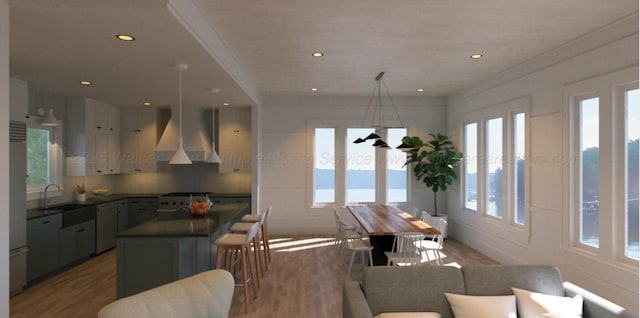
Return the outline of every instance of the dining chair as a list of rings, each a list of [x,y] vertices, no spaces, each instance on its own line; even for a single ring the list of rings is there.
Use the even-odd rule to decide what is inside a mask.
[[[349,225],[342,220],[341,216],[336,207],[333,207],[334,215],[337,231],[336,235],[336,239],[334,243],[334,247],[336,248],[338,253],[337,255],[341,256],[343,250],[349,239],[356,239],[361,236],[358,232],[358,227],[354,224]]]
[[[415,247],[416,246],[420,252],[425,252],[427,258],[427,262],[430,262],[429,251],[433,251],[437,266],[438,265],[444,265],[440,251],[443,249],[444,238],[446,235],[448,225],[447,221],[442,218],[439,218],[436,228],[440,233],[436,235],[433,235],[431,239],[427,239],[421,240],[415,243]]]
[[[398,266],[411,266],[420,265],[422,258],[420,252],[417,247],[417,243],[423,240],[424,234],[419,232],[406,232],[404,233],[399,233],[395,234],[392,251],[385,251],[384,253],[388,258],[387,266],[395,265]]]
[[[366,258],[365,257],[365,253],[368,253],[369,266],[373,266],[372,251],[373,247],[368,239],[366,239],[364,235],[360,235],[359,237],[355,238],[349,238],[347,241],[347,249],[351,251],[351,255],[349,267],[347,275],[347,279],[349,279],[353,264],[355,256],[357,252],[361,252],[362,266],[364,270]]]
[[[422,211],[420,215],[420,221],[421,221],[431,226],[433,226],[432,221],[433,223],[434,218],[431,215],[431,214],[425,211]],[[430,234],[426,234],[423,239],[433,239],[434,235]]]

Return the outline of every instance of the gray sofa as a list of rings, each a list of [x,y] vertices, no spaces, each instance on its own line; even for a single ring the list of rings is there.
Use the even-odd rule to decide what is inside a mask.
[[[343,296],[343,318],[357,318],[372,317],[383,312],[401,312],[434,311],[440,313],[443,318],[454,318],[444,292],[479,296],[502,295],[513,295],[511,287],[552,295],[572,297],[579,293],[583,298],[583,318],[638,317],[638,315],[568,282],[564,282],[557,268],[545,265],[482,265],[458,268],[446,266],[387,267],[383,266],[368,267],[364,270],[362,282],[349,281],[344,285]]]

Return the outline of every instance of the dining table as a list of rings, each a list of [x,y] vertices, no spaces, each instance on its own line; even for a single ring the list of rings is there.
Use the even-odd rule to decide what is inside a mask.
[[[438,230],[430,225],[422,221],[410,213],[396,206],[376,204],[370,204],[368,205],[348,205],[347,208],[351,213],[364,231],[368,234],[370,242],[374,248],[372,252],[373,265],[387,265],[387,258],[384,252],[392,250],[395,235],[399,233],[414,232],[424,233],[426,235],[435,235],[440,234]]]

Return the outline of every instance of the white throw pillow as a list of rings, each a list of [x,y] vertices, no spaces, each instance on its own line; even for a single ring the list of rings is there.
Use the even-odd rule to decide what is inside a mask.
[[[387,313],[382,313],[374,317],[375,318],[441,318],[440,314],[436,312],[389,312]]]
[[[548,295],[511,287],[516,296],[517,302],[517,307],[521,318],[541,317],[556,318],[577,318],[582,317],[583,298],[577,294],[574,298]]]
[[[517,318],[516,305],[516,295],[498,296],[473,296],[445,293],[446,298],[450,304],[455,317],[458,318],[478,318],[482,317],[503,318]]]

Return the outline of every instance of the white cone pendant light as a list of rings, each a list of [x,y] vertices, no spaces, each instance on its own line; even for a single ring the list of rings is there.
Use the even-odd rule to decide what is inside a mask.
[[[185,64],[175,64],[176,71],[177,69],[179,73],[179,83],[180,87],[179,92],[179,146],[177,150],[170,159],[169,164],[190,164],[192,163],[190,159],[186,153],[183,147],[182,128],[182,71],[186,70],[189,67]]]
[[[215,88],[211,90],[212,92],[212,150],[210,155],[205,161],[205,162],[210,163],[221,163],[222,161],[220,157],[218,155],[215,149],[215,96],[219,91],[219,89]]]

